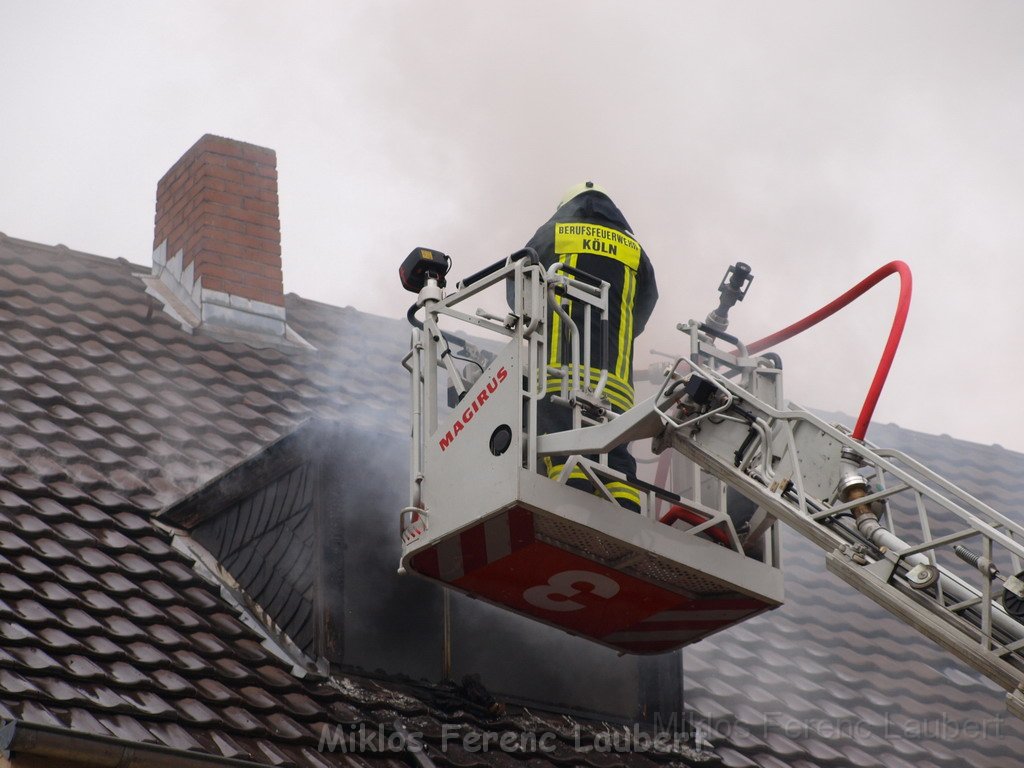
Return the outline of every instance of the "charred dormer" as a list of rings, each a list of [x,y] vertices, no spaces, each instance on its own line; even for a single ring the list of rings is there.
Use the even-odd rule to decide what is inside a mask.
[[[610,650],[454,593],[446,615],[442,591],[432,584],[396,573],[400,552],[397,511],[403,507],[408,469],[405,436],[397,431],[329,421],[312,421],[250,460],[221,476],[161,514],[162,521],[185,534],[200,558],[282,647],[293,649],[298,665],[322,672],[331,669],[438,682],[477,674],[486,688],[501,698],[582,715],[667,722],[673,717],[681,718],[682,692],[680,653],[651,658],[620,657]]]

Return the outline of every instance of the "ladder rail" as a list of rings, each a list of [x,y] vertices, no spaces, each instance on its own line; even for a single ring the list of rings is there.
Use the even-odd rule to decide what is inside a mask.
[[[1024,527],[965,491],[921,463],[902,452],[888,449],[880,450],[866,442],[860,442],[809,412],[801,409],[776,409],[760,400],[717,372],[700,363],[695,363],[699,371],[715,378],[737,399],[767,413],[774,422],[785,425],[790,436],[796,431],[789,425],[795,422],[806,422],[854,452],[872,466],[882,468],[908,486],[933,500],[946,510],[958,516],[966,523],[1019,557],[1024,558],[1024,546],[999,528],[1004,529],[1024,538]],[[910,473],[911,469],[948,494],[944,496]],[[910,470],[904,470],[890,459],[896,459],[907,464]]]
[[[901,595],[900,600],[913,604],[918,612],[923,608],[948,625],[952,631],[961,635],[960,641],[947,636],[941,644],[988,676],[992,666],[978,667],[970,653],[965,655],[964,650],[969,644],[978,647],[986,645],[997,650],[1004,645],[994,637],[992,627],[976,627],[966,617],[955,615],[945,603],[945,599],[985,601],[985,591],[965,582],[958,576],[939,566],[942,599],[930,599],[906,585],[906,579],[900,579],[899,563],[880,558],[877,563],[884,566],[885,579],[856,566],[844,572],[844,577],[850,582],[849,574],[864,573],[861,577],[880,582]],[[800,511],[800,502],[794,493],[792,499],[770,492],[753,478],[742,474],[713,455],[705,453],[696,446],[677,443],[676,449],[695,462],[767,507],[773,516],[822,549],[831,557],[841,556],[852,564],[862,542],[846,534],[838,527],[812,521]],[[1024,626],[1017,622],[989,597],[988,602],[992,607],[992,625],[1010,637],[1012,642],[1024,639]],[[1015,680],[1015,686],[1024,681],[1024,654],[1018,649],[999,654],[1000,660],[1016,670],[1015,677],[1004,671],[996,681],[1005,686],[1007,680]],[[878,602],[876,592],[863,589],[861,584],[852,584],[891,612],[893,598],[889,596],[889,602]],[[907,613],[896,613],[905,621],[910,614],[909,609]],[[897,553],[892,553],[893,560],[900,559]],[[918,623],[911,624],[919,630]]]
[[[1017,522],[960,488],[904,452],[890,449],[876,449],[875,453],[880,457],[891,461],[895,460],[905,463],[913,471],[927,477],[929,481],[941,488],[952,497],[958,499],[982,513],[990,520],[993,527],[1001,527],[1014,532],[1018,535],[1024,536],[1024,525]],[[1024,556],[1024,548],[1020,548],[1018,556]]]
[[[1024,689],[1024,625],[1008,613],[995,597],[995,574],[970,566],[971,581],[939,562],[938,554],[956,558],[950,547],[969,538],[980,541],[982,563],[1009,562],[1015,573],[1024,559],[1024,526],[999,512],[905,453],[856,440],[843,430],[796,406],[776,409],[715,368],[722,355],[700,354],[709,344],[690,323],[692,373],[728,392],[728,402],[757,415],[771,430],[752,429],[742,458],[728,453],[737,439],[710,403],[706,413],[690,414],[685,421],[671,418],[672,403],[665,406],[665,426],[677,451],[756,501],[773,516],[825,551],[830,568],[860,591],[1012,692]],[[879,484],[859,498],[843,499],[838,479],[843,460]],[[824,469],[815,456],[801,455],[799,435],[816,435],[845,458]],[[865,530],[839,523],[870,505],[885,506],[884,523]],[[930,584],[915,583],[914,567],[930,566],[936,575]],[[775,475],[761,470],[765,458],[775,464]],[[736,358],[741,369],[751,361]]]

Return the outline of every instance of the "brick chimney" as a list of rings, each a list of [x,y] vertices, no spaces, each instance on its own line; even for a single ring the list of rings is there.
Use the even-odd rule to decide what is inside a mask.
[[[281,257],[281,240],[277,185],[276,153],[271,149],[207,134],[194,144],[158,182],[152,276],[146,280],[149,292],[163,301],[165,310],[187,328],[259,345],[308,346],[286,324]]]

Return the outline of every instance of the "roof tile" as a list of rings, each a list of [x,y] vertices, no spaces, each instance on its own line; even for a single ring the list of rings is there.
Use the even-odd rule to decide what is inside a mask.
[[[64,727],[64,723],[55,715],[54,711],[43,705],[32,700],[25,700],[21,705],[21,714],[20,719],[36,724],[48,725],[59,728]]]
[[[279,701],[285,706],[288,711],[295,715],[303,718],[320,714],[323,707],[315,702],[305,694],[300,692],[286,693],[279,697]]]
[[[219,753],[225,757],[239,759],[246,759],[251,757],[251,753],[241,744],[224,731],[216,730],[210,730],[209,735]]]
[[[125,652],[134,660],[147,668],[155,666],[166,667],[171,667],[174,663],[171,657],[144,641],[138,641],[125,645]]]
[[[9,516],[1,512],[4,522],[8,521],[18,530],[24,533],[30,534],[34,539],[35,535],[43,533],[49,530],[49,526],[42,520],[33,514],[19,514]],[[7,508],[6,513],[11,513],[16,510]]]
[[[168,648],[182,647],[190,644],[187,639],[175,630],[168,626],[160,624],[152,624],[147,627],[148,631],[148,639],[152,642],[157,643]]]
[[[284,739],[288,741],[294,741],[304,739],[316,738],[310,731],[303,727],[293,719],[283,712],[277,711],[263,716],[264,720],[268,724],[270,733],[276,738]]]
[[[129,702],[136,708],[147,715],[154,717],[176,716],[178,711],[159,695],[148,691],[127,691],[120,694],[122,698]]]
[[[292,691],[296,689],[296,680],[283,669],[279,666],[264,665],[256,668],[256,672],[265,685],[274,690],[283,691]],[[263,658],[259,659],[253,658],[253,660],[266,661],[270,659],[262,647],[250,641],[237,641],[237,644],[247,643],[260,649],[263,653]]]
[[[307,764],[313,768],[334,768],[335,763],[330,760],[321,752],[315,751],[307,747],[303,747],[298,751],[305,764]],[[405,762],[395,762],[390,764],[377,764],[373,768],[403,768]]]
[[[61,678],[37,678],[36,682],[40,688],[49,696],[63,704],[70,702],[75,702],[79,704],[90,701],[82,693],[78,687]],[[103,735],[110,735],[105,732],[103,728]]]
[[[153,743],[159,743],[159,739],[134,718],[126,715],[116,715],[112,716],[104,716],[97,718],[115,737],[132,742]]]
[[[222,709],[222,715],[232,728],[237,729],[251,735],[256,734],[266,735],[266,728],[264,724],[248,711],[238,706],[231,706]]]
[[[72,654],[63,658],[63,664],[66,670],[75,677],[86,679],[107,679],[107,675],[106,671],[91,660],[82,655],[76,654]]]
[[[76,544],[95,544],[95,538],[83,528],[72,522],[61,522],[53,526],[53,530],[64,540]],[[94,565],[103,560],[110,561],[90,547],[84,547],[78,551],[93,567],[110,567],[105,565]]]
[[[115,662],[107,667],[109,674],[109,678],[120,685],[128,687],[135,686],[148,682],[148,676],[129,663],[125,662]]]
[[[207,632],[190,633],[190,638],[193,644],[199,647],[206,653],[217,656],[232,656],[228,646],[218,638]]]
[[[280,701],[261,688],[254,686],[245,686],[238,689],[237,693],[244,701],[247,706],[260,710],[268,711],[273,710],[279,706]]]
[[[72,553],[60,543],[51,539],[39,537],[33,540],[32,544],[35,551],[52,564],[62,562],[70,562],[76,559]]]
[[[148,522],[137,514],[130,512],[120,512],[113,516],[117,523],[122,529],[135,533],[144,531],[149,533],[152,529]],[[149,549],[148,545],[142,542],[147,541],[154,540],[154,535],[146,536],[139,540],[139,544]]]
[[[43,627],[35,634],[44,644],[48,648],[55,652],[78,651],[82,649],[82,643],[71,636],[61,629],[54,627]]]
[[[61,665],[52,657],[41,649],[29,647],[21,647],[19,648],[12,648],[11,652],[24,667],[35,671],[58,670],[62,669]]]
[[[91,610],[92,615],[98,614],[109,613],[120,610],[120,603],[112,598],[105,591],[93,590],[88,590],[80,594],[82,598]]]
[[[30,495],[38,494],[48,490],[46,483],[35,474],[30,475],[21,472],[7,474],[7,481],[17,489]],[[39,475],[53,474],[44,470],[40,470]]]
[[[333,720],[338,723],[344,725],[354,725],[367,722],[368,716],[358,708],[347,702],[336,700],[329,702],[328,710]]]
[[[9,559],[5,558],[5,565],[8,564],[20,573],[31,580],[36,581],[44,577],[59,578],[54,570],[37,558],[29,555],[18,556]],[[56,588],[60,586],[49,581],[48,586],[52,588]]]
[[[195,695],[195,690],[194,686],[172,670],[158,669],[151,673],[153,681],[161,688],[166,691],[176,694]]]
[[[77,597],[58,583],[48,581],[37,583],[35,590],[37,594],[50,605],[58,606],[65,605],[69,605],[77,602]],[[52,569],[46,568],[33,574],[35,576],[44,575],[48,573],[52,575]]]
[[[165,616],[164,612],[157,608],[150,602],[138,596],[126,599],[123,604],[132,617],[144,621],[148,621],[154,619],[163,619]]]
[[[197,628],[208,628],[210,624],[187,607],[179,605],[175,605],[167,608],[167,615],[171,617],[177,625],[191,631]]]
[[[69,711],[67,723],[70,728],[75,731],[82,731],[92,734],[105,737],[111,737],[113,734],[91,713],[87,710],[77,707],[72,707]]]
[[[226,702],[231,702],[238,703],[240,700],[237,690],[230,689],[215,679],[202,678],[195,681],[195,686],[205,700],[222,704]],[[208,665],[205,669],[209,670]]]
[[[4,530],[0,530],[0,549],[5,553],[13,553],[21,551],[31,551],[30,545],[22,538],[14,532]],[[27,585],[16,576],[10,574],[9,580],[5,580],[5,575],[0,573],[0,591],[7,593],[9,588],[16,589],[22,591],[30,591]]]
[[[99,582],[91,575],[76,565],[69,563],[65,563],[57,567],[56,571],[62,581],[76,588],[87,587],[95,587],[99,586]]]
[[[187,568],[179,562],[175,560],[168,560],[157,563],[163,574],[179,585],[189,585],[196,584],[199,580],[195,573]]]
[[[272,765],[284,766],[292,763],[292,759],[278,748],[272,743],[264,739],[257,739],[256,744],[261,754]]]
[[[177,600],[178,596],[176,592],[160,581],[152,580],[147,580],[140,583],[140,588],[152,599],[159,603],[171,603]]]
[[[24,599],[13,602],[12,606],[17,616],[22,619],[25,623],[36,625],[46,624],[52,626],[60,626],[60,621],[56,615],[47,608],[36,601],[31,599]],[[0,579],[0,590],[2,590],[3,579]]]
[[[6,694],[34,694],[41,697],[41,691],[27,679],[16,673],[10,670],[0,669],[0,687]]]
[[[193,698],[178,699],[175,704],[177,710],[184,721],[204,725],[214,725],[223,726],[224,722],[221,717],[203,703]]]
[[[235,618],[223,612],[218,612],[208,617],[210,622],[216,630],[217,635],[221,637],[234,638],[247,634],[249,630]]]

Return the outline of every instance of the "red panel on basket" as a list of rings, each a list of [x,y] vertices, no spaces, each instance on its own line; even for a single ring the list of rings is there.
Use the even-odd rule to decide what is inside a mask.
[[[533,516],[530,511],[519,507],[514,507],[507,512],[511,539],[511,544],[513,551],[532,542],[534,538]]]
[[[587,636],[599,638],[660,612],[681,607],[687,601],[684,597],[542,542],[535,541],[500,560],[465,574],[452,582],[459,588]]]
[[[469,573],[488,564],[484,525],[480,524],[468,529],[460,534],[461,552],[464,572]]]
[[[680,647],[769,607],[765,602],[738,595],[691,599],[534,538],[533,513],[517,506],[491,520],[489,534],[482,523],[458,533],[458,547],[444,546],[445,564],[436,546],[415,555],[410,565],[421,574],[436,579],[444,572],[452,585],[471,594],[620,649],[632,653],[656,653]]]
[[[432,547],[422,552],[418,553],[412,557],[410,564],[413,569],[419,573],[430,578],[439,579],[439,557],[436,547]]]

